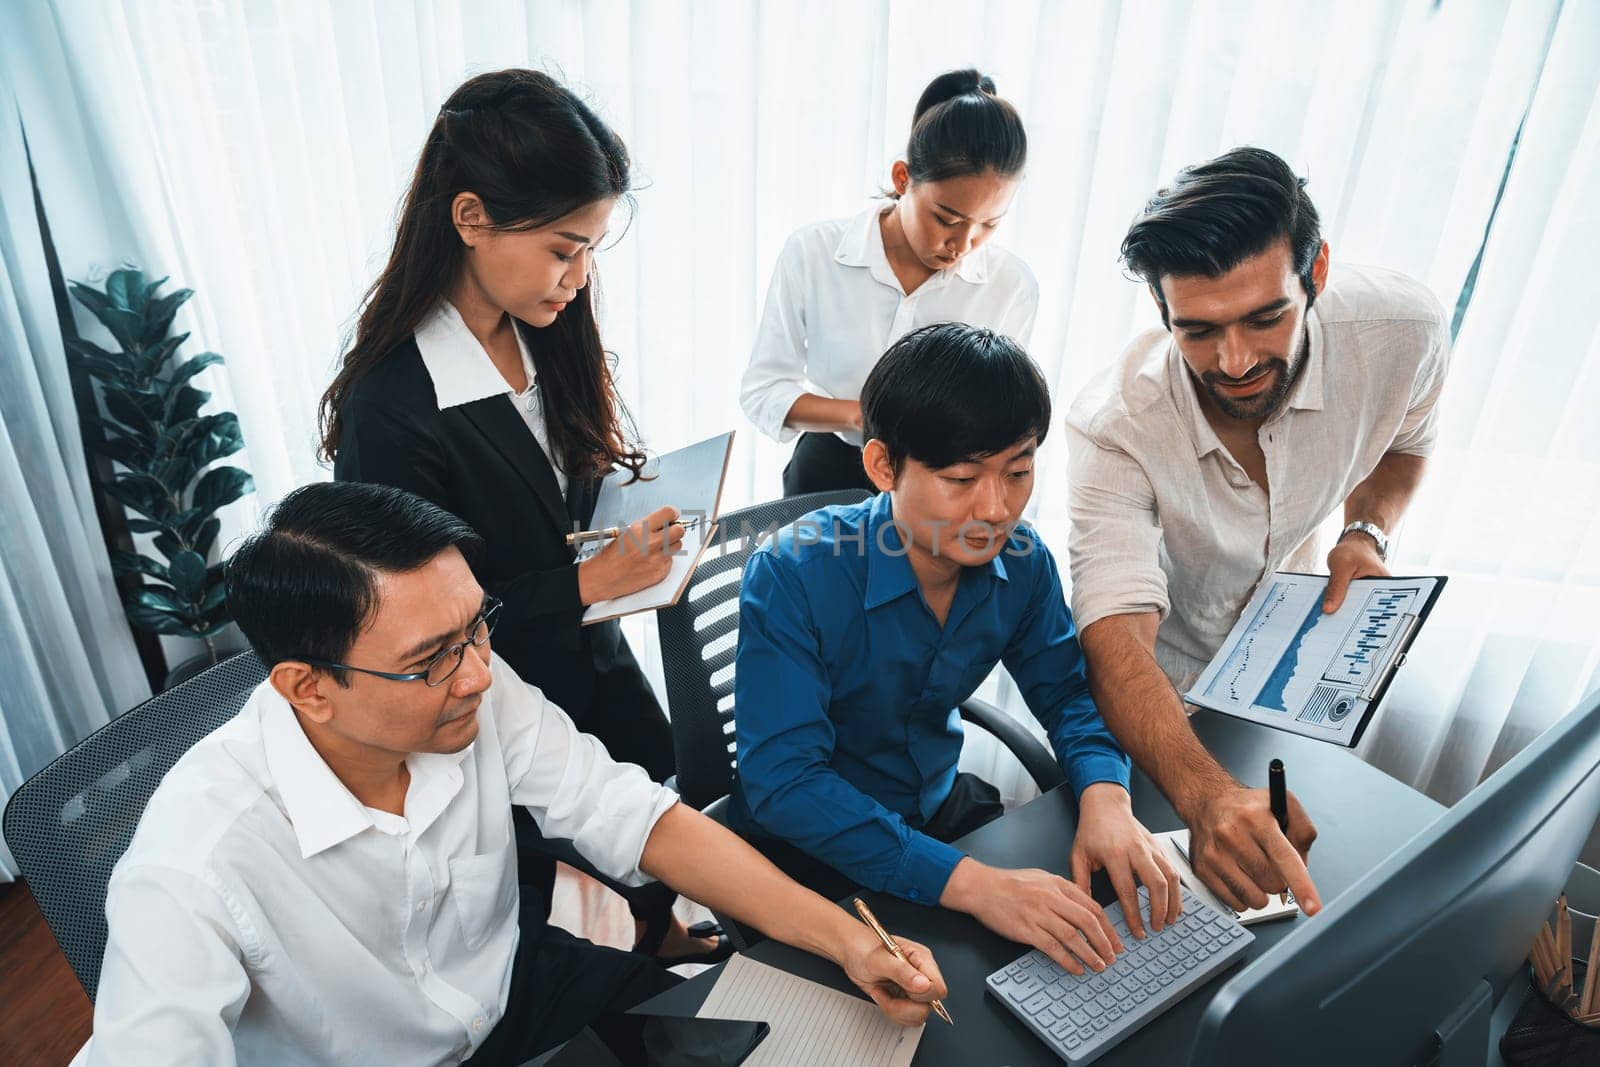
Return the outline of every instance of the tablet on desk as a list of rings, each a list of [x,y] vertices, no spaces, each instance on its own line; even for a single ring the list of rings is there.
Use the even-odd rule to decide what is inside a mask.
[[[767,1023],[690,1017],[648,1016],[643,1029],[643,1058],[619,1059],[591,1029],[587,1028],[562,1046],[526,1063],[523,1067],[685,1067],[739,1067],[771,1031]]]

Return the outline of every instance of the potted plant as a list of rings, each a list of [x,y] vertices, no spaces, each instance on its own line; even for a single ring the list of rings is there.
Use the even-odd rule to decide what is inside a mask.
[[[124,609],[132,625],[155,633],[195,637],[206,645],[205,655],[174,669],[169,685],[219,660],[215,636],[229,623],[221,563],[208,563],[220,528],[216,512],[253,489],[252,477],[240,467],[215,464],[244,446],[235,413],[200,414],[210,395],[189,383],[196,374],[223,359],[211,351],[180,360],[178,352],[189,334],[167,335],[178,309],[193,295],[189,288],[158,295],[167,278],[148,281],[138,269],[122,269],[109,274],[103,291],[82,283],[71,284],[71,293],[109,332],[121,349],[113,352],[80,338],[67,342],[73,362],[97,382],[103,415],[86,415],[101,432],[95,448],[115,464],[101,488],[132,513],[127,526],[134,534],[152,534],[157,555],[113,550],[112,567],[119,574],[138,574],[148,579],[124,594]]]

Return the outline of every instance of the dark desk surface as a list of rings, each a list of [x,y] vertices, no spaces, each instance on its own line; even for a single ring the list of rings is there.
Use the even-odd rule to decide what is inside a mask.
[[[1225,767],[1247,785],[1266,786],[1266,765],[1273,756],[1285,760],[1290,788],[1306,807],[1320,832],[1308,865],[1326,904],[1441,815],[1444,807],[1364,763],[1346,749],[1208,712],[1199,712],[1191,719],[1198,734]],[[917,905],[879,894],[863,894],[887,928],[931,947],[952,992],[945,1002],[957,1024],[953,1029],[931,1015],[914,1063],[918,1065],[1057,1064],[1061,1061],[985,991],[984,977],[1022,954],[1024,948],[993,935],[968,915]],[[958,841],[977,860],[1004,867],[1039,867],[1070,877],[1069,857],[1075,822],[1075,805],[1065,789],[1058,788]],[[1199,1018],[1236,966],[1201,988],[1097,1061],[1107,1066],[1185,1063]],[[751,949],[750,957],[842,990],[856,992],[833,964],[769,939]],[[659,1014],[693,1014],[703,1002],[720,971],[719,967],[647,1002],[640,1009]],[[1136,769],[1132,793],[1135,813],[1151,831],[1179,829],[1180,821],[1155,786]],[[1250,927],[1256,938],[1248,960],[1284,938],[1297,924],[1315,920],[1300,917]],[[1097,898],[1108,904],[1115,897],[1097,880]]]

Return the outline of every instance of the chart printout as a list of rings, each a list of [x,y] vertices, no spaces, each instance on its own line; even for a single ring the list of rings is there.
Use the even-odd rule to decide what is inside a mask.
[[[1441,580],[1433,577],[1361,579],[1352,583],[1343,605],[1329,616],[1321,608],[1327,577],[1279,573],[1264,579],[1221,648],[1185,698],[1194,704],[1312,736],[1347,744],[1365,718],[1374,686],[1397,656],[1396,643],[1406,638]]]

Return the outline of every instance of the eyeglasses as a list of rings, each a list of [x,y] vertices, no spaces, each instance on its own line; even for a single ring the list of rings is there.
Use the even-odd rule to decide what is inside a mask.
[[[450,645],[429,660],[423,671],[414,673],[396,673],[380,671],[306,657],[303,662],[326,669],[353,671],[399,682],[423,681],[429,687],[436,687],[445,683],[462,664],[467,646],[481,647],[488,641],[495,627],[498,613],[503,602],[497,598],[490,596],[485,598],[484,605],[478,616],[468,627],[468,638]]]

